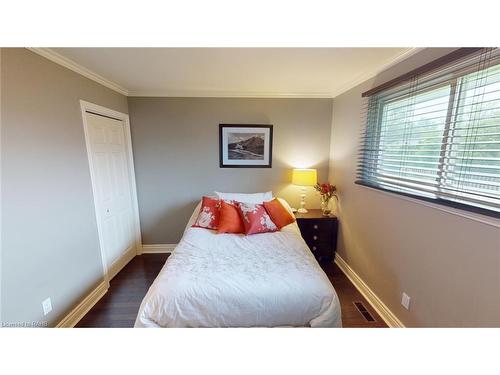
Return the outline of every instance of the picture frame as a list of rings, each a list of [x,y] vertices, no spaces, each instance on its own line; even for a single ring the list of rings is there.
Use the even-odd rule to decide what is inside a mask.
[[[251,124],[219,124],[219,164],[220,168],[272,168],[273,129],[273,125]]]

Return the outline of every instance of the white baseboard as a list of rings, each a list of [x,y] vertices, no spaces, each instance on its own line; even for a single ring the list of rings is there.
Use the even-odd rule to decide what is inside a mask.
[[[55,326],[58,328],[73,328],[87,313],[106,293],[108,289],[108,283],[105,281],[103,281],[86,297],[65,317]]]
[[[380,299],[343,259],[337,253],[335,257],[335,262],[347,277],[385,322],[390,328],[404,328],[404,325],[396,316]]]
[[[149,253],[170,253],[174,250],[177,245],[178,244],[148,244],[144,245],[143,243],[142,248],[142,254]]]
[[[135,247],[131,247],[128,251],[119,258],[116,262],[109,266],[108,267],[108,275],[110,280],[128,264],[137,254],[137,250]]]

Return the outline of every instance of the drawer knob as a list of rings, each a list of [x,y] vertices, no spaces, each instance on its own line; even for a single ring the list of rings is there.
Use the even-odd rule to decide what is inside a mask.
[[[319,238],[315,235],[314,237],[313,235],[313,239],[316,240]]]
[[[318,225],[316,223],[313,227],[314,229],[318,229]]]

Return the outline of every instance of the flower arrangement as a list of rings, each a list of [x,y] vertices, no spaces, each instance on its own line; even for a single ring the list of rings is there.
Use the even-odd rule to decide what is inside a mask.
[[[329,207],[329,203],[332,198],[338,199],[336,186],[329,183],[317,183],[314,187],[316,191],[320,193],[321,207],[324,216],[330,216],[331,210]]]

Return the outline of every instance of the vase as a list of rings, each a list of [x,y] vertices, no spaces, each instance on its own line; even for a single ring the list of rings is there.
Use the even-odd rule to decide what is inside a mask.
[[[330,216],[331,212],[330,202],[330,198],[322,197],[321,198],[321,207],[322,215],[325,216]]]

